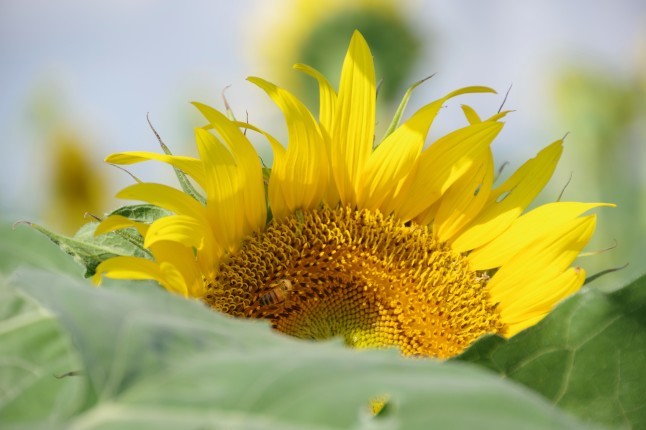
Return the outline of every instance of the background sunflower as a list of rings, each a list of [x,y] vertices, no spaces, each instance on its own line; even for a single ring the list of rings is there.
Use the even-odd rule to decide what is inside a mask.
[[[410,5],[408,1],[374,0],[345,1],[339,0],[320,2],[305,0],[286,0],[263,4],[250,19],[250,26],[257,29],[249,40],[248,55],[253,62],[258,62],[265,71],[262,75],[275,76],[274,80],[288,86],[309,103],[317,100],[318,89],[314,83],[299,74],[290,73],[291,66],[296,63],[308,64],[327,76],[339,76],[348,39],[355,30],[360,30],[370,45],[375,59],[376,77],[383,83],[379,93],[379,100],[388,106],[413,80],[411,73],[420,55],[422,44],[432,46],[431,29],[427,27],[423,35],[412,24],[408,16]]]

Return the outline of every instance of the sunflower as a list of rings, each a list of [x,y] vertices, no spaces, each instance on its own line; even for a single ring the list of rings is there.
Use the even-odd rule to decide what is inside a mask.
[[[494,165],[490,145],[503,126],[504,111],[483,121],[472,108],[464,107],[468,124],[423,147],[430,127],[443,103],[462,94],[494,91],[485,87],[466,87],[422,107],[375,146],[375,75],[371,53],[362,35],[355,31],[344,61],[338,94],[318,71],[304,65],[294,66],[317,80],[320,90],[320,114],[318,121],[293,94],[258,77],[248,78],[275,102],[285,116],[289,140],[287,146],[254,125],[232,121],[214,108],[194,103],[209,124],[195,130],[199,158],[142,152],[117,153],[106,158],[109,163],[130,164],[150,159],[168,163],[186,173],[203,191],[206,198],[156,183],[137,183],[122,190],[117,197],[148,202],[173,213],[146,225],[120,216],[108,216],[97,228],[96,234],[129,227],[137,228],[152,259],[118,255],[99,264],[94,278],[153,279],[169,291],[201,300],[215,310],[237,317],[268,319],[276,330],[304,339],[343,338],[348,345],[360,348],[398,347],[403,354],[446,358],[458,354],[487,332],[509,337],[542,319],[560,300],[579,289],[585,280],[585,270],[571,265],[594,232],[596,217],[582,214],[603,203],[553,202],[522,214],[549,180],[562,152],[561,139],[546,147],[498,186],[494,188]],[[266,189],[261,162],[244,129],[262,134],[274,151],[274,161]]]
[[[50,199],[44,210],[44,216],[53,224],[67,233],[71,233],[75,231],[86,222],[84,214],[88,212],[101,212],[106,206],[104,199],[105,179],[93,164],[90,149],[76,133],[70,131],[56,130],[50,133],[49,140],[51,151],[48,161],[49,167],[48,182]]]

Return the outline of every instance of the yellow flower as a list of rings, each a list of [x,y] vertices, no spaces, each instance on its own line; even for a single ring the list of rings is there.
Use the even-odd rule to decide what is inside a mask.
[[[107,217],[97,228],[97,234],[125,227],[137,227],[154,258],[116,257],[101,263],[94,278],[155,279],[168,290],[205,301],[210,307],[236,317],[267,318],[278,331],[305,339],[322,339],[339,336],[354,347],[398,347],[406,355],[449,357],[458,354],[486,332],[510,336],[540,320],[562,299],[580,288],[585,278],[585,270],[571,265],[591,236],[595,227],[595,215],[580,216],[601,203],[554,202],[521,215],[551,177],[562,151],[562,140],[554,142],[524,164],[502,184],[494,188],[494,167],[490,144],[502,128],[503,112],[483,121],[471,108],[464,107],[469,124],[444,136],[424,150],[427,133],[439,109],[448,99],[466,93],[493,92],[485,87],[470,87],[455,91],[421,109],[374,147],[375,77],[371,53],[361,34],[355,32],[345,59],[338,94],[321,74],[305,65],[295,67],[316,78],[320,88],[320,115],[318,121],[294,95],[260,78],[248,78],[268,94],[284,113],[288,131],[288,146],[253,125],[231,121],[212,107],[195,103],[209,125],[195,130],[200,159],[143,152],[114,153],[106,161],[125,165],[146,160],[167,162],[187,173],[206,193],[206,203],[170,186],[142,182],[123,189],[117,197],[148,202],[173,212],[147,226],[119,216]],[[266,194],[260,160],[241,127],[264,134],[273,148],[274,160]]]
[[[89,149],[74,132],[58,130],[51,133],[50,141],[51,149],[50,164],[48,183],[50,200],[46,206],[44,215],[50,224],[55,226],[67,233],[73,233],[86,222],[84,214],[88,212],[93,213],[99,213],[104,210],[106,203],[104,197],[105,179],[92,163]]]

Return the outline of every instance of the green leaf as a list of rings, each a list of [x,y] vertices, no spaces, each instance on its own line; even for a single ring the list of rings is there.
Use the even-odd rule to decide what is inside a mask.
[[[603,293],[587,288],[559,305],[552,313],[537,325],[508,340],[493,336],[481,339],[457,359],[480,364],[536,390],[558,406],[586,420],[628,428],[646,428],[646,291],[646,275],[625,287],[611,293]]]
[[[143,239],[136,230],[132,228],[115,231],[96,236],[94,235],[98,222],[90,222],[81,227],[73,237],[69,237],[55,233],[42,226],[32,223],[25,223],[46,236],[63,251],[72,257],[74,261],[85,268],[84,277],[90,277],[95,274],[96,268],[101,262],[109,258],[120,255],[147,258],[151,258],[150,254],[143,246]],[[133,220],[145,223],[150,223],[159,218],[170,214],[167,210],[149,204],[142,204],[121,207],[107,215],[119,215],[127,217]],[[26,251],[37,255],[36,249]]]
[[[113,211],[108,215],[120,215],[136,221],[149,224],[160,218],[167,216],[171,214],[168,210],[149,204],[138,204],[132,205],[124,206]]]
[[[23,271],[13,280],[14,284],[56,314],[78,348],[91,385],[96,391],[95,403],[65,423],[68,428],[133,429],[220,428],[241,429],[425,429],[432,428],[471,429],[588,429],[525,388],[466,363],[445,363],[434,360],[406,359],[393,350],[356,351],[346,348],[339,342],[316,342],[301,341],[275,333],[264,322],[232,319],[212,311],[199,302],[174,296],[147,282],[111,282],[104,288],[91,288],[85,282],[43,272]],[[368,414],[369,400],[382,395],[389,396],[388,408],[375,419]]]
[[[21,223],[12,225],[14,221],[0,220],[0,274],[8,275],[20,266],[29,266],[47,270],[78,275],[82,272],[75,263],[56,246],[45,237]]]
[[[82,409],[85,402],[87,390],[87,379],[81,376],[62,376],[68,372],[81,369],[82,365],[69,340],[50,313],[19,292],[7,286],[6,281],[0,281],[0,421],[4,426],[14,423],[24,422],[27,417],[31,421],[54,424],[65,421]]]

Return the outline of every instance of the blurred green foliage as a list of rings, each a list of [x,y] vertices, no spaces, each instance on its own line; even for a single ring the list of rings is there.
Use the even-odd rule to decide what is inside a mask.
[[[559,305],[545,320],[507,341],[496,337],[484,337],[462,356],[450,361],[404,358],[395,350],[352,351],[339,342],[314,342],[292,339],[273,331],[262,321],[237,320],[212,311],[199,302],[171,295],[150,281],[113,281],[98,289],[80,277],[79,270],[46,237],[22,225],[15,232],[5,223],[0,231],[2,262],[0,269],[0,377],[0,420],[5,428],[65,429],[70,428],[132,429],[136,428],[333,429],[449,428],[534,429],[586,429],[604,425],[622,428],[637,428],[646,424],[646,408],[641,395],[646,382],[642,368],[646,342],[646,277],[613,293],[602,293],[589,287]],[[375,417],[370,414],[371,399],[388,398],[387,408]],[[139,210],[144,219],[150,213]]]
[[[419,54],[421,42],[413,32],[411,27],[401,17],[380,9],[343,10],[319,23],[301,43],[299,56],[300,61],[313,67],[323,73],[324,76],[339,76],[348,41],[355,30],[359,30],[368,42],[375,61],[376,77],[383,81],[379,91],[379,99],[386,103],[390,103],[400,96],[402,88],[410,85],[410,74]],[[311,79],[307,79],[306,96],[310,106],[316,106],[318,99],[318,88]]]
[[[556,113],[562,125],[572,132],[566,143],[573,148],[565,153],[577,158],[573,161],[564,160],[564,164],[576,165],[573,182],[566,195],[575,195],[577,199],[617,203],[617,209],[605,211],[598,226],[595,244],[601,249],[617,240],[617,249],[587,259],[583,264],[593,270],[602,270],[630,263],[625,269],[597,281],[599,285],[609,289],[615,284],[632,279],[644,272],[646,248],[646,174],[644,170],[646,163],[646,67],[635,68],[632,75],[627,76],[607,70],[598,65],[587,67],[580,65],[574,67],[565,67],[555,81]]]

